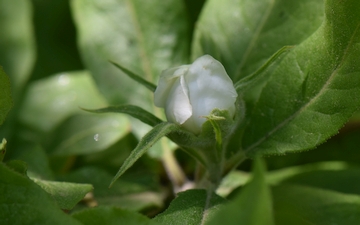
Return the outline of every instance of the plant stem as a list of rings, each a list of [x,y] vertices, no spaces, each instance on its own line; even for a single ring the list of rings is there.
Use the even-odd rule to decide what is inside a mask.
[[[163,151],[162,162],[164,166],[166,172],[173,186],[173,189],[175,193],[183,189],[184,185],[188,184],[189,182],[173,154],[173,152],[170,148],[166,140],[162,139],[161,142],[162,147]]]

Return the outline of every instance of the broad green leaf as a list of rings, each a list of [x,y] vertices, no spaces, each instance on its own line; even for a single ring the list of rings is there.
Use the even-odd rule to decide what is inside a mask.
[[[170,133],[180,129],[177,124],[172,123],[164,122],[157,125],[142,138],[135,149],[132,151],[130,155],[125,161],[111,182],[110,186],[128,169],[144,154],[145,154],[147,150],[161,138],[165,136]]]
[[[49,139],[49,143],[46,147],[51,154],[61,156],[67,155],[88,154],[101,151],[109,147],[125,136],[130,131],[130,124],[128,120],[124,115],[114,114],[98,115],[90,113],[86,115],[75,115],[66,120],[58,127],[53,132]]]
[[[196,28],[192,52],[193,59],[205,54],[209,54],[222,62],[228,73],[235,82],[244,77],[252,73],[263,64],[272,54],[285,45],[294,45],[300,43],[308,37],[320,26],[323,16],[323,0],[305,0],[301,1],[293,0],[281,0],[277,1],[271,0],[226,0],[222,1],[212,0],[208,0],[205,5]]]
[[[94,198],[98,205],[115,206],[134,211],[139,211],[147,209],[160,208],[163,206],[163,193],[160,192],[158,185],[158,180],[144,168],[144,170],[137,173],[132,173],[128,176],[124,175],[114,183],[112,187],[109,189],[109,184],[113,177],[113,175],[102,169],[95,167],[84,167],[64,176],[60,177],[60,180],[70,182],[91,183],[94,187]]]
[[[338,192],[325,190],[324,189],[309,187],[298,185],[281,185],[272,189],[274,202],[275,221],[277,225],[287,225],[291,224],[300,225],[325,225],[332,224],[351,225],[360,224],[360,195],[343,194]]]
[[[98,224],[115,225],[123,224],[130,225],[155,225],[159,224],[155,222],[143,215],[138,213],[125,210],[120,208],[114,207],[107,207],[101,206],[103,207],[98,207],[81,211],[73,214],[72,216],[76,219],[84,224],[89,225],[100,225]]]
[[[54,200],[40,187],[28,178],[8,168],[2,163],[0,163],[0,224],[22,225],[31,224],[57,224],[61,225],[65,224],[72,225],[80,225],[80,223],[64,213],[56,204]]]
[[[270,189],[265,182],[264,171],[265,170],[263,161],[256,159],[255,163],[252,180],[242,189],[238,196],[237,196],[230,202],[221,208],[207,224],[221,224],[234,225],[238,224],[247,225],[269,225],[274,224],[272,205],[272,201]]]
[[[325,11],[326,17],[321,27],[311,36],[287,54],[278,66],[272,73],[270,78],[261,93],[260,97],[248,118],[249,124],[245,131],[243,143],[244,151],[251,156],[258,154],[283,154],[287,152],[295,152],[313,148],[335,134],[359,107],[360,83],[360,28],[360,2],[356,0],[337,1],[327,0],[325,4]]]
[[[72,9],[78,32],[78,41],[82,57],[87,67],[91,72],[97,84],[111,104],[120,104],[129,103],[141,106],[148,110],[153,109],[152,102],[152,95],[143,87],[125,75],[108,61],[117,62],[150,82],[156,83],[161,71],[170,67],[186,63],[188,59],[189,43],[189,37],[187,17],[182,0],[173,0],[163,1],[159,0],[147,1],[135,0],[131,1],[123,0],[76,0],[71,2]]]
[[[152,114],[145,110],[140,107],[132,105],[121,105],[119,106],[110,106],[105,108],[97,109],[83,109],[89,112],[98,113],[122,113],[127,114],[151,126],[155,126],[163,121],[161,120]]]
[[[61,209],[70,210],[81,200],[82,200],[87,193],[93,190],[93,189],[92,185],[88,184],[84,184],[64,182],[51,181],[41,180],[35,178],[31,179],[43,189],[51,195]]]
[[[23,106],[20,112],[20,120],[27,125],[43,132],[48,132],[60,123],[66,118],[71,115],[80,113],[87,114],[78,107],[93,108],[103,107],[107,105],[107,103],[99,93],[89,73],[87,72],[71,72],[69,73],[61,73],[54,76],[37,81],[31,84],[28,91],[27,91]]]
[[[1,29],[0,47],[1,51],[0,56],[0,64],[11,78],[12,91],[15,97],[23,86],[31,73],[35,59],[35,45],[33,28],[32,23],[32,7],[30,1],[14,0],[10,2],[7,0],[0,0],[0,31]],[[4,85],[4,79],[0,78],[0,86]],[[2,86],[0,90],[4,90]],[[9,84],[5,83],[6,87]],[[0,74],[0,77],[4,76]],[[8,94],[4,95],[8,97]],[[0,118],[0,124],[1,122],[1,116]]]
[[[8,113],[12,107],[13,105],[11,94],[11,87],[9,77],[6,75],[1,66],[0,67],[0,112],[0,125],[3,123]],[[1,64],[1,60],[0,62]]]
[[[226,201],[212,192],[209,196],[205,190],[195,190],[195,189],[179,193],[177,197],[171,202],[169,208],[162,213],[158,215],[153,219],[160,224],[167,225],[169,224],[174,225],[181,225],[185,224],[190,225],[196,225],[203,224],[207,221],[211,220],[214,214],[218,209],[221,204]]]

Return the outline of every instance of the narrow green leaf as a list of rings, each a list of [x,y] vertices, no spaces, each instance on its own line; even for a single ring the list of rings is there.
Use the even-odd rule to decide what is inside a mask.
[[[293,46],[284,46],[275,53],[256,71],[250,75],[240,80],[233,85],[238,93],[243,93],[252,88],[254,84],[256,84],[259,80],[263,78],[264,72],[270,67],[278,60],[281,55],[287,52],[293,48]]]
[[[11,94],[11,89],[10,80],[8,76],[5,73],[2,67],[0,66],[0,111],[0,125],[3,123],[8,113],[12,107],[13,105]]]
[[[138,119],[143,122],[151,126],[155,126],[163,121],[161,120],[152,114],[145,110],[140,107],[132,105],[121,105],[119,106],[110,106],[105,108],[99,109],[82,109],[89,112],[98,113],[123,113],[128,114],[133,117]]]
[[[87,193],[93,190],[93,189],[92,185],[88,184],[82,184],[65,182],[61,182],[41,180],[33,178],[32,180],[48,193],[51,195],[61,209],[70,210],[81,200],[82,200]]]
[[[225,199],[222,198],[213,193],[212,192],[209,196],[205,190],[190,190],[183,192],[179,193],[177,197],[171,202],[169,208],[162,213],[156,216],[153,220],[160,224],[167,225],[181,225],[185,224],[192,225],[196,225],[203,224],[214,216],[214,214],[218,209],[221,204],[225,202]]]
[[[245,131],[246,135],[243,140],[244,151],[250,156],[258,154],[281,154],[314,148],[336,133],[360,106],[360,54],[360,2],[356,0],[337,1],[327,0],[325,4],[326,8],[325,13],[327,18],[317,32],[286,55],[277,68],[273,71],[254,108],[248,118],[249,122]]]
[[[125,161],[111,182],[110,187],[111,187],[118,178],[137,161],[142,155],[146,153],[147,150],[161,138],[172,132],[176,131],[180,129],[177,124],[172,123],[164,122],[157,125],[142,138],[135,149],[132,151],[130,155]]]
[[[332,224],[351,225],[360,224],[360,195],[343,194],[338,192],[325,190],[318,188],[295,185],[281,185],[272,189],[274,202],[275,221],[277,225],[287,225],[291,224],[302,225],[319,225]]]
[[[196,28],[192,46],[192,58],[194,59],[205,54],[209,54],[222,62],[228,73],[233,80],[235,82],[251,74],[268,60],[271,55],[283,46],[299,44],[310,36],[321,24],[323,17],[323,0],[304,0],[300,1],[294,0],[259,0],[255,1],[251,0],[208,0],[205,5],[198,21]]]
[[[153,92],[155,92],[156,86],[156,85],[150,82],[149,82],[141,77],[142,76],[137,75],[131,71],[129,70],[117,63],[109,61],[111,63],[122,71],[132,79],[138,82],[148,89]]]
[[[157,225],[159,224],[151,220],[145,216],[139,213],[128,211],[120,208],[114,207],[105,207],[103,206],[89,209],[88,209],[75,213],[71,216],[84,224],[89,225],[100,225],[98,224],[115,225],[123,224],[130,225]]]
[[[44,224],[65,225],[63,224],[72,225],[79,225],[81,224],[74,219],[67,215],[58,207],[53,199],[40,187],[28,178],[8,168],[2,163],[0,163],[0,219],[0,224],[22,225],[31,224]]]
[[[265,181],[265,168],[263,161],[259,159],[256,159],[254,168],[252,180],[242,189],[239,195],[234,198],[231,202],[221,208],[207,224],[219,224],[236,225],[240,223],[243,225],[269,225],[274,224],[272,208],[272,201],[270,189],[267,185]]]

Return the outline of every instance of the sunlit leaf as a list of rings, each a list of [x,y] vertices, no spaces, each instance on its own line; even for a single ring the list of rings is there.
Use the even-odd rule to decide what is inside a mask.
[[[224,0],[226,1],[208,0],[205,5],[196,28],[192,52],[193,59],[205,54],[209,54],[222,62],[230,76],[235,81],[252,73],[262,65],[274,53],[282,47],[288,45],[294,45],[302,42],[314,32],[320,25],[323,18],[323,0],[307,0],[303,1],[291,0],[282,0],[278,1],[268,0]]]
[[[360,13],[360,2],[353,0],[348,0],[340,2],[331,0],[325,1],[326,9],[326,18],[323,24],[312,36],[289,52],[278,66],[271,74],[270,79],[262,91],[254,109],[248,114],[250,122],[245,132],[243,146],[248,155],[263,154],[281,154],[314,148],[336,133],[360,106],[360,60]]]

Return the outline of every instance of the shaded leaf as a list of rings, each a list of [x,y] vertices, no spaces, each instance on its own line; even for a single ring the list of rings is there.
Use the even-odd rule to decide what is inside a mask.
[[[0,97],[1,95],[0,102],[0,125],[3,123],[8,113],[12,107],[13,105],[11,94],[11,89],[10,80],[8,76],[6,75],[1,66],[0,67]]]
[[[85,167],[63,176],[59,179],[70,182],[91,183],[94,187],[94,198],[98,205],[115,206],[134,211],[144,210],[150,208],[159,208],[163,206],[163,195],[160,191],[158,185],[158,181],[154,175],[147,173],[146,168],[142,171],[138,173],[132,173],[128,176],[124,175],[114,183],[112,187],[109,189],[109,184],[113,177],[110,173],[102,169],[95,167]]]
[[[61,224],[78,225],[82,224],[65,214],[61,209],[59,209],[53,199],[43,190],[36,184],[26,177],[6,167],[4,164],[0,163],[0,218],[0,224],[24,225],[29,224]]]
[[[325,190],[324,189],[295,185],[280,185],[280,186],[273,188],[274,210],[275,214],[275,220],[277,225],[286,225],[290,224],[303,225],[324,225],[331,224],[352,225],[360,223],[360,196],[356,195],[344,194],[338,192]]]
[[[151,220],[145,216],[141,214],[134,212],[128,211],[120,208],[114,207],[107,207],[101,206],[103,207],[98,207],[81,211],[73,214],[72,216],[76,219],[84,224],[89,225],[97,225],[101,224],[112,225],[124,224],[129,225],[156,225],[157,223]]]
[[[243,143],[244,151],[251,156],[258,154],[281,154],[309,149],[313,148],[335,134],[359,107],[360,83],[360,66],[359,62],[360,54],[360,13],[360,3],[355,0],[348,0],[341,2],[330,0],[325,1],[326,9],[326,18],[322,26],[312,36],[288,53],[279,65],[273,72],[268,82],[262,91],[254,109],[249,117],[250,122],[246,130]]]
[[[92,185],[88,184],[71,183],[65,182],[49,181],[36,179],[36,178],[31,179],[43,189],[51,195],[61,209],[71,210],[80,200],[82,200],[87,193],[93,190],[93,189]]]
[[[207,224],[225,224],[229,225],[233,224],[254,225],[269,225],[274,224],[273,216],[272,201],[270,189],[267,185],[265,181],[264,173],[265,167],[263,162],[258,158],[255,163],[252,180],[241,190],[240,194],[236,196],[233,200],[221,208],[213,217]]]
[[[156,216],[153,220],[160,224],[169,225],[167,224],[178,225],[186,224],[191,225],[195,225],[204,224],[205,221],[211,220],[214,214],[218,209],[221,204],[226,201],[212,192],[209,196],[205,190],[189,190],[184,192],[179,193],[177,197],[171,202],[169,208],[162,213]]]

